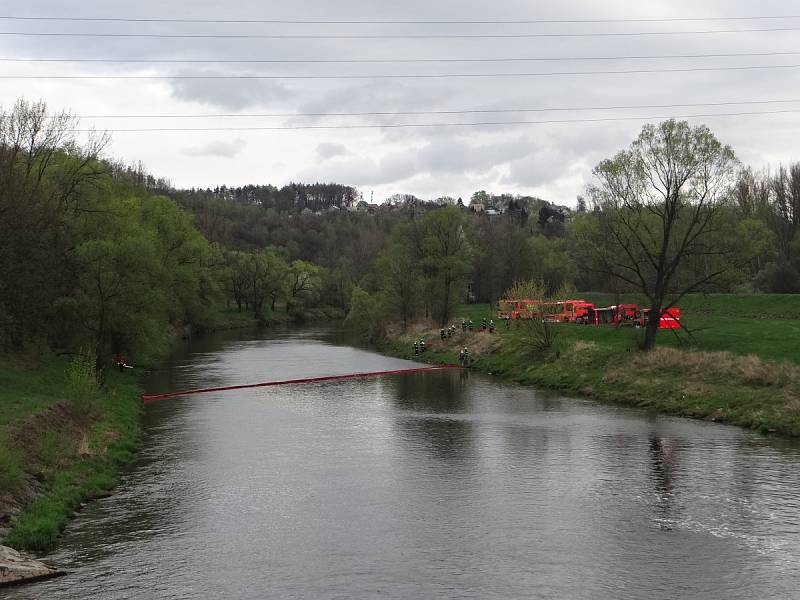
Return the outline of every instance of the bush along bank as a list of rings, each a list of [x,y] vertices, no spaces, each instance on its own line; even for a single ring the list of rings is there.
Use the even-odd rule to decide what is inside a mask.
[[[470,368],[502,377],[522,384],[547,388],[604,402],[642,408],[666,414],[696,418],[743,426],[766,433],[800,437],[800,365],[789,362],[767,361],[755,356],[737,356],[727,352],[711,352],[665,346],[646,352],[638,350],[633,337],[616,330],[595,333],[571,324],[555,324],[555,338],[550,346],[542,346],[540,333],[525,325],[516,323],[508,330],[502,322],[494,333],[477,329],[471,332],[458,329],[452,337],[440,338],[439,329],[430,324],[416,323],[403,332],[390,327],[380,346],[382,350],[395,356],[437,363],[456,363],[459,350],[467,346],[471,357]],[[413,342],[425,339],[428,350],[424,355],[414,356]],[[621,338],[632,340],[626,345],[620,342]]]
[[[0,365],[0,400],[7,409],[0,423],[0,522],[2,543],[20,550],[40,552],[52,549],[71,516],[88,500],[107,495],[117,483],[119,470],[133,458],[140,439],[141,400],[135,374],[128,370],[123,373],[110,370],[102,387],[97,385],[91,357],[80,357],[71,361],[56,359],[36,368]]]

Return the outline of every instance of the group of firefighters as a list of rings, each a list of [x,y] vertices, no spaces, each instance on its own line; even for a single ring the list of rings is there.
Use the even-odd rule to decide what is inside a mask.
[[[457,332],[457,328],[455,324],[445,328],[440,329],[440,338],[444,340],[449,337],[452,337]],[[494,333],[495,329],[495,325],[493,319],[482,318],[481,331],[485,331],[488,329],[489,333]],[[461,324],[462,333],[466,333],[468,329],[471,333],[474,329],[474,325],[472,320],[462,319]]]
[[[465,346],[459,353],[459,364],[463,367],[469,367],[469,355],[468,350]],[[427,348],[424,340],[420,339],[419,341],[414,341],[413,343],[414,355],[422,354],[426,352]]]
[[[441,340],[454,336],[457,331],[457,327],[454,323],[449,326],[440,330],[440,336]],[[459,364],[463,367],[468,367],[470,362],[468,348],[464,347],[459,353],[458,358]],[[418,355],[426,352],[427,348],[423,339],[413,341],[413,347],[414,355]],[[487,331],[494,334],[495,328],[495,324],[493,319],[483,318],[481,324],[481,331]],[[462,319],[461,324],[462,333],[471,332],[474,330],[474,322],[470,319]]]

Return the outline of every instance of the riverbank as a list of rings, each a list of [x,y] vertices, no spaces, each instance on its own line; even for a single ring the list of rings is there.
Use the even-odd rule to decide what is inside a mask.
[[[88,500],[107,495],[116,484],[120,468],[131,460],[139,443],[141,404],[137,380],[140,374],[135,371],[110,371],[102,389],[86,388],[85,393],[76,396],[74,377],[70,380],[71,361],[64,358],[53,358],[42,364],[33,365],[7,362],[0,364],[0,403],[4,408],[0,421],[0,542],[19,550],[39,552],[51,549],[71,516]]]
[[[142,407],[138,382],[143,372],[141,368],[119,372],[109,368],[102,390],[88,389],[85,394],[69,392],[71,359],[54,357],[39,363],[0,356],[0,404],[4,409],[0,415],[0,542],[19,550],[42,552],[52,549],[68,521],[86,501],[108,495],[116,485],[120,469],[131,460],[137,449],[141,432],[140,419]],[[249,312],[226,309],[218,311],[207,333],[286,325],[299,321],[329,321],[343,316],[338,309],[324,307],[307,310],[300,316],[277,311],[260,322]],[[175,330],[170,338],[175,342],[192,334]]]
[[[665,345],[647,353],[637,350],[635,332],[560,324],[553,325],[556,336],[553,346],[545,350],[536,350],[524,325],[514,323],[508,330],[503,322],[495,333],[477,330],[464,332],[459,328],[454,336],[440,340],[438,327],[430,323],[415,323],[404,332],[390,328],[381,346],[382,351],[396,356],[436,363],[454,363],[461,348],[468,347],[471,357],[471,368],[523,384],[546,388],[603,402],[642,408],[661,413],[728,423],[764,432],[800,437],[800,366],[790,361],[769,361],[754,355],[738,355],[728,352],[682,348]],[[429,352],[421,356],[413,356],[413,341],[425,338]]]

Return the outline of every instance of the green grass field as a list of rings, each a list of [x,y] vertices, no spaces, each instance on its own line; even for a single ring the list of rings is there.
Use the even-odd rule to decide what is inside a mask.
[[[678,305],[682,310],[682,322],[692,332],[693,340],[681,330],[677,336],[669,331],[660,331],[657,344],[669,347],[683,347],[708,351],[724,351],[743,356],[754,355],[769,361],[787,361],[800,363],[800,295],[776,294],[729,295],[725,294],[699,295],[686,296]],[[564,339],[591,341],[622,350],[637,347],[642,331],[630,328],[589,327],[566,324],[558,326]],[[459,306],[456,319],[471,318],[477,325],[483,317],[494,318],[495,312],[493,308],[485,304]],[[586,293],[580,296],[586,300],[604,306],[616,303],[611,294]],[[636,302],[636,296],[623,296],[621,301]],[[506,327],[498,321],[498,331],[502,334]]]

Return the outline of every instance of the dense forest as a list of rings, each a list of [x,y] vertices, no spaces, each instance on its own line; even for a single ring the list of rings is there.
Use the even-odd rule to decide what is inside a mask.
[[[538,198],[477,192],[466,200],[445,197],[427,201],[402,193],[380,204],[366,203],[353,187],[331,183],[268,185],[182,190],[149,176],[140,166],[125,166],[101,158],[107,139],[101,135],[79,144],[71,133],[75,120],[66,113],[51,118],[44,104],[21,101],[0,114],[0,345],[6,352],[50,348],[63,352],[91,351],[100,365],[115,351],[143,357],[157,355],[177,332],[213,327],[216,314],[226,306],[267,321],[277,310],[302,320],[316,306],[336,307],[344,314],[357,301],[366,313],[405,322],[424,315],[445,323],[457,302],[494,302],[518,280],[540,280],[551,290],[572,286],[577,290],[621,293],[638,287],[637,277],[654,261],[643,241],[630,234],[662,225],[652,207],[637,214],[635,205],[616,205],[618,175],[635,153],[623,153],[594,170],[598,184],[571,210]],[[758,173],[735,162],[732,152],[720,152],[725,168],[716,184],[721,193],[714,206],[670,215],[669,227],[701,222],[701,233],[688,226],[684,246],[671,267],[677,287],[658,290],[664,294],[692,291],[800,292],[800,163]],[[708,132],[685,130],[685,137],[708,142]],[[626,264],[612,260],[627,247]],[[714,273],[692,282],[689,274]],[[603,244],[617,236],[616,250]]]

